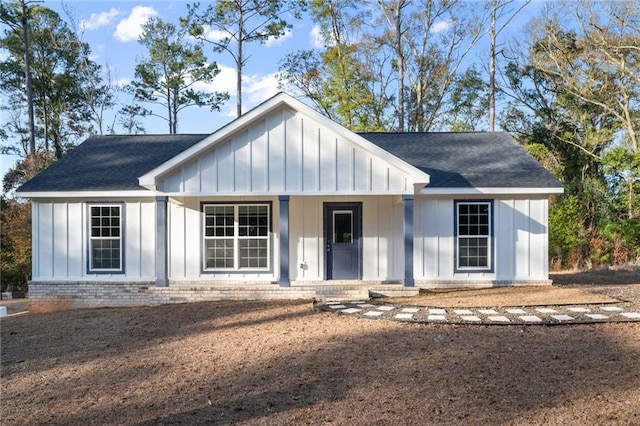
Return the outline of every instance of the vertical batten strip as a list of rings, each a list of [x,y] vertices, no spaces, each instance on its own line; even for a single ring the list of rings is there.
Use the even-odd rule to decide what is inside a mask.
[[[271,191],[270,182],[270,157],[271,153],[270,140],[270,133],[268,124],[265,118],[264,126],[265,148],[265,164],[266,170],[265,168],[266,187],[266,191],[269,192]]]
[[[305,148],[304,125],[304,118],[301,117],[300,120],[300,164],[300,184],[301,192],[304,192],[305,189],[304,184],[304,175],[305,153],[304,146]]]
[[[352,147],[351,154],[351,166],[352,170],[351,177],[351,190],[355,192],[356,186],[355,182],[356,178],[356,149]]]
[[[320,192],[321,190],[322,173],[321,162],[321,130],[319,126],[317,129],[317,166],[318,170],[317,179],[317,191]]]
[[[253,171],[254,163],[253,165],[254,157],[253,159],[254,140],[251,134],[250,128],[248,128],[246,132],[247,143],[249,150],[248,157],[249,155],[248,168],[248,188],[249,192],[253,192]]]
[[[374,158],[370,157],[368,159],[368,183],[367,188],[368,186],[368,191],[372,191],[373,179],[373,159]]]
[[[385,170],[385,185],[384,187],[386,191],[389,191],[390,187],[390,167],[386,167]]]
[[[334,165],[335,163],[334,170],[334,178],[335,190],[337,193],[339,185],[338,180],[339,173],[338,171],[339,167],[338,158],[338,140],[337,136],[334,140]]]
[[[281,158],[282,164],[282,187],[285,192],[288,190],[287,184],[287,142],[286,144],[287,136],[287,121],[285,118],[285,110],[282,108],[281,113],[282,118],[281,119],[282,127],[281,138],[282,154]]]

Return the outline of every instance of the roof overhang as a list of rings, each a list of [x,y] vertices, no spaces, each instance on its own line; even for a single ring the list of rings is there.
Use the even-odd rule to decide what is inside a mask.
[[[156,197],[156,192],[147,190],[111,190],[109,191],[44,191],[22,192],[16,192],[14,197],[21,198],[41,199],[58,198],[88,198],[93,199],[108,198],[112,199],[129,198],[152,197]]]
[[[564,188],[560,187],[537,188],[499,187],[481,187],[475,188],[471,187],[459,188],[431,188],[427,186],[419,190],[417,193],[421,195],[543,195],[560,194],[564,192]]]
[[[156,190],[156,184],[159,178],[166,175],[208,149],[227,140],[232,134],[270,112],[284,106],[306,115],[341,136],[359,145],[373,154],[406,172],[411,178],[414,184],[426,185],[430,182],[429,175],[339,124],[326,117],[302,102],[285,93],[281,92],[246,113],[166,162],[139,177],[139,185],[150,190]]]

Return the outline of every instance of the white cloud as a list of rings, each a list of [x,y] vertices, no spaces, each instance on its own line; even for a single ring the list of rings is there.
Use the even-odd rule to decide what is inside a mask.
[[[242,87],[243,91],[243,111],[246,111],[259,103],[272,96],[278,92],[278,81],[275,73],[269,74],[244,74]],[[208,92],[229,92],[230,98],[222,108],[222,115],[229,117],[236,117],[236,72],[235,67],[218,64],[220,72],[214,79],[213,83],[205,83],[199,82],[191,86],[196,90],[202,90]]]
[[[9,58],[10,55],[8,50],[3,48],[1,49],[0,50],[0,61],[4,61]]]
[[[146,6],[135,6],[132,10],[129,16],[118,23],[114,36],[117,39],[123,42],[133,41],[137,40],[142,33],[142,27],[150,18],[158,15],[158,12],[154,8]]]
[[[246,76],[246,77],[243,83],[243,94],[245,102],[243,102],[243,108],[245,111],[256,104],[261,102],[278,93],[278,80],[275,73],[269,74],[254,74]]]
[[[322,38],[320,26],[316,25],[314,25],[310,33],[310,41],[311,45],[315,48],[322,48],[324,47],[323,38]]]
[[[208,92],[229,92],[230,95],[235,93],[236,79],[235,68],[227,66],[219,63],[218,66],[220,73],[214,78],[212,83],[196,82],[192,87],[196,90],[202,90]]]
[[[92,13],[88,19],[81,19],[80,25],[83,30],[91,30],[110,25],[114,19],[122,13],[115,8],[112,8],[108,11],[97,13]]]
[[[278,38],[274,38],[270,37],[266,40],[265,45],[267,47],[277,46],[281,44],[286,40],[292,37],[293,33],[290,29],[286,29],[285,34]]]
[[[438,21],[433,24],[430,30],[431,33],[439,33],[447,31],[451,28],[451,22],[445,21]]]
[[[120,78],[113,81],[112,84],[117,87],[123,87],[131,83],[131,79],[127,78]]]
[[[229,37],[229,34],[223,31],[217,29],[213,29],[208,25],[204,25],[203,28],[204,32],[203,36],[206,40],[213,41],[219,41],[227,37]]]

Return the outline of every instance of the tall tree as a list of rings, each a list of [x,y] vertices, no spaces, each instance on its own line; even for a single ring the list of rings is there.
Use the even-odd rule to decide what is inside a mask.
[[[382,65],[379,58],[371,54],[371,46],[366,44],[359,32],[368,18],[365,12],[357,8],[358,2],[351,0],[334,0],[326,1],[316,0],[311,3],[311,13],[318,24],[324,47],[321,51],[307,50],[291,53],[280,63],[279,79],[281,87],[294,88],[297,92],[311,100],[323,114],[355,131],[368,131],[383,130],[389,127],[387,115],[389,102],[382,84],[374,74]]]
[[[500,122],[505,130],[515,132],[530,152],[564,181],[565,194],[552,201],[550,219],[552,255],[565,266],[573,266],[583,261],[600,263],[633,259],[640,253],[640,161],[635,137],[640,112],[637,59],[640,40],[636,27],[640,17],[637,5],[630,2],[591,2],[551,4],[539,18],[531,21],[529,36],[520,38],[528,43],[515,46],[502,83],[504,91],[512,99]]]
[[[472,66],[456,77],[452,83],[447,102],[446,101],[447,108],[444,112],[443,116],[442,123],[452,131],[479,131],[487,128],[482,125],[486,122],[486,112],[488,105],[488,86],[477,69]]]
[[[29,134],[29,149],[28,153],[35,158],[36,147],[35,138],[35,123],[31,69],[31,58],[28,33],[28,17],[29,9],[27,3],[23,0],[21,0],[19,4],[15,3],[0,3],[0,21],[11,28],[14,31],[21,33],[22,41],[24,63],[25,83],[25,91],[27,99],[28,128]]]
[[[476,11],[471,4],[453,1],[429,2],[413,16],[412,31],[407,34],[411,41],[408,46],[411,54],[408,58],[408,72],[411,108],[408,112],[411,131],[428,131],[436,123],[450,88],[464,60],[480,38],[485,19],[484,10]]]
[[[553,4],[548,11],[548,19],[536,28],[539,33],[534,35],[537,40],[535,55],[532,60],[537,68],[561,81],[569,94],[586,103],[603,109],[613,116],[621,123],[625,141],[634,152],[638,152],[638,133],[640,129],[640,7],[637,2],[597,2],[589,0],[582,0],[578,2]],[[577,29],[566,30],[562,22],[571,18]]]
[[[516,2],[516,0],[488,0],[490,3],[490,26],[489,30],[490,42],[489,69],[488,103],[489,119],[489,131],[495,131],[496,93],[496,73],[497,45],[497,40],[500,33],[508,27],[510,23],[532,0],[527,0]]]
[[[324,50],[315,55],[311,51],[290,55],[281,65],[281,79],[296,86],[319,105],[322,112],[334,112],[339,108],[354,111],[354,105],[366,106],[362,111],[375,116],[362,116],[357,120],[362,123],[375,123],[387,130],[427,131],[436,125],[446,107],[445,103],[464,59],[481,36],[485,15],[475,13],[466,3],[448,0],[424,2],[387,1],[371,0],[368,8],[363,8],[361,2],[346,0],[312,1],[312,15],[323,31]],[[339,87],[334,83],[341,82],[349,95],[331,99]],[[323,92],[322,87],[332,87],[328,94]],[[311,96],[309,90],[315,91]]]
[[[188,16],[181,20],[183,26],[189,29],[191,35],[212,45],[215,52],[226,52],[233,58],[236,68],[236,106],[237,116],[242,115],[242,83],[243,69],[250,57],[245,51],[245,43],[257,42],[264,43],[270,39],[276,39],[282,37],[291,26],[285,19],[286,14],[299,18],[305,4],[305,0],[217,0],[202,10],[199,3],[188,5]],[[214,34],[208,33],[210,29],[214,30]]]
[[[219,110],[220,105],[228,98],[228,94],[201,90],[196,90],[199,84],[209,84],[219,72],[216,62],[207,64],[201,46],[189,44],[186,30],[152,17],[144,26],[139,41],[148,51],[149,57],[135,66],[135,77],[128,89],[134,94],[134,100],[163,106],[166,110],[166,115],[150,112],[148,113],[166,120],[171,134],[177,133],[178,125],[178,113],[185,108],[192,106],[208,106],[213,110]]]
[[[21,107],[28,104],[27,86],[32,87],[36,129],[35,133],[47,153],[53,152],[56,158],[60,158],[68,148],[90,131],[89,114],[83,95],[86,91],[88,82],[99,78],[95,74],[83,72],[87,64],[93,64],[89,58],[90,50],[86,43],[82,43],[57,13],[43,6],[37,5],[28,8],[28,30],[30,66],[32,85],[27,84],[25,74],[25,54],[23,34],[10,25],[0,40],[0,46],[9,51],[9,57],[0,63],[0,88],[7,98]],[[94,71],[98,72],[99,66],[91,66]]]
[[[387,36],[395,55],[395,67],[397,70],[397,108],[398,128],[397,130],[401,132],[405,130],[405,100],[404,96],[405,90],[405,52],[404,47],[406,34],[408,30],[405,16],[407,7],[411,4],[409,0],[390,0],[388,1],[378,0],[382,15],[388,27],[389,34]]]

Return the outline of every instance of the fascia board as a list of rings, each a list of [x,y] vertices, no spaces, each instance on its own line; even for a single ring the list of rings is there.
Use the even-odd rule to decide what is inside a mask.
[[[15,192],[15,198],[29,198],[33,199],[50,198],[108,198],[117,199],[122,198],[151,197],[155,197],[156,193],[153,191],[142,190],[118,191],[47,191]]]
[[[423,195],[473,195],[482,194],[486,195],[519,194],[523,195],[530,194],[560,194],[564,192],[564,188],[560,187],[534,188],[525,188],[521,187],[517,188],[501,187],[489,187],[467,188],[434,188],[424,187],[418,191],[418,194]]]

